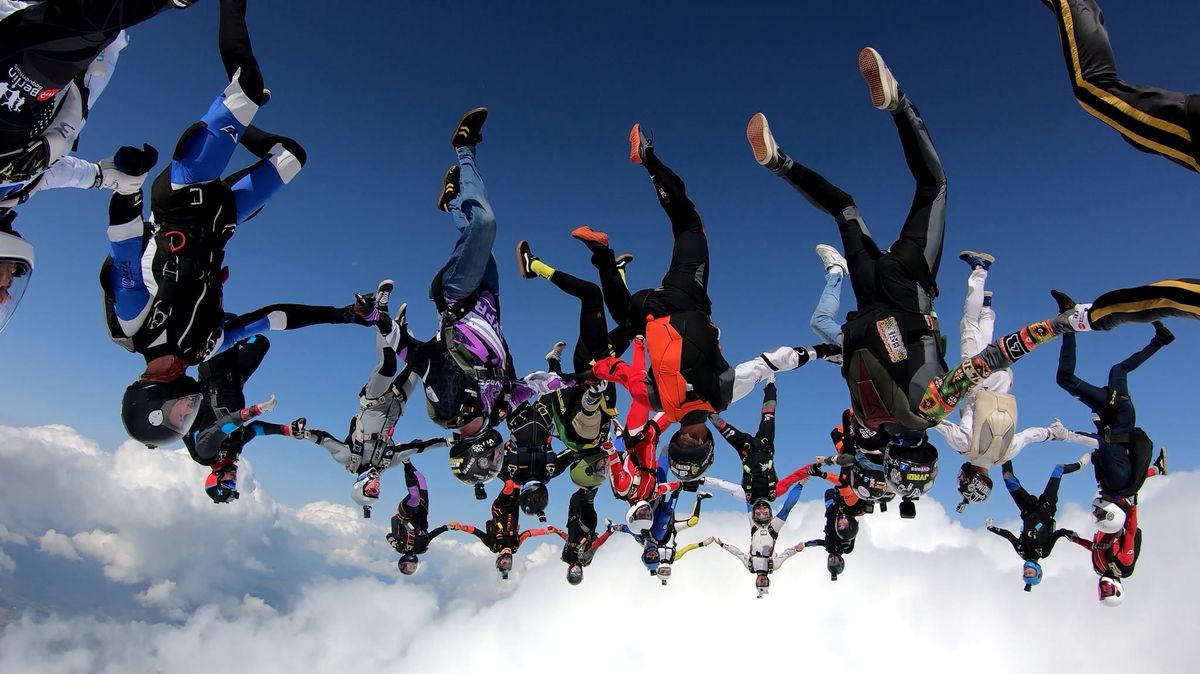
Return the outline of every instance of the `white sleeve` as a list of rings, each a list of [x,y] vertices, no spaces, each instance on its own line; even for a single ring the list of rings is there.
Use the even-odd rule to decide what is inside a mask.
[[[732,495],[740,500],[744,502],[746,497],[745,493],[741,486],[715,477],[705,477],[702,483],[706,486],[713,486]]]
[[[793,370],[808,362],[808,356],[802,361],[799,353],[795,348],[784,346],[771,351],[763,353],[749,360],[738,364],[735,368],[735,377],[730,404],[748,395],[759,381],[773,378],[776,372]]]
[[[970,441],[970,435],[968,431],[961,426],[950,421],[944,420],[932,428],[944,437],[948,444],[956,451],[960,453],[965,453],[969,451]]]
[[[88,109],[90,110],[108,85],[118,60],[119,54],[129,43],[129,38],[127,32],[122,30],[117,36],[89,65],[84,78],[84,84],[88,94]]]
[[[48,145],[48,158],[47,165],[52,164],[68,152],[84,125],[82,96],[77,86],[72,83],[62,91],[62,99],[57,112],[46,131],[42,135]]]
[[[776,556],[773,567],[776,571],[791,557],[801,551],[796,549],[793,547],[788,547],[781,553]]]
[[[99,168],[97,164],[72,155],[66,155],[50,166],[42,175],[41,179],[31,194],[45,189],[66,188],[91,189],[96,183],[96,179],[99,174]]]
[[[326,450],[334,460],[343,465],[348,465],[352,456],[349,447],[331,436],[323,434],[321,436],[313,435],[314,442]]]
[[[752,570],[752,566],[748,555],[735,546],[722,542],[720,544],[722,548],[739,559],[741,562],[747,569]]]

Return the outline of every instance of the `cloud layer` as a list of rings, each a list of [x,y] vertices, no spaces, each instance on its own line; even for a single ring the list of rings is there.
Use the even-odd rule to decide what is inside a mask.
[[[499,580],[489,555],[469,537],[441,537],[414,578],[399,578],[379,520],[365,522],[349,507],[317,502],[296,510],[277,505],[244,471],[244,497],[232,507],[215,507],[197,487],[203,472],[183,454],[148,451],[128,443],[109,455],[70,429],[56,426],[32,429],[0,428],[0,473],[8,476],[0,501],[0,594],[33,598],[0,630],[0,672],[210,672],[216,667],[258,672],[415,672],[568,670],[586,672],[699,665],[712,669],[846,667],[928,672],[1046,671],[1117,666],[1142,671],[1191,671],[1200,619],[1200,591],[1190,564],[1200,526],[1190,514],[1200,475],[1193,472],[1150,481],[1143,494],[1144,552],[1124,605],[1114,611],[1097,604],[1088,556],[1078,547],[1063,543],[1045,565],[1048,577],[1033,593],[1022,593],[1018,558],[1001,538],[954,523],[937,503],[922,503],[919,519],[903,522],[893,512],[868,518],[844,576],[830,583],[821,550],[806,550],[775,574],[768,598],[755,600],[752,579],[732,557],[713,547],[694,552],[678,563],[669,588],[646,576],[630,539],[618,536],[599,552],[581,587],[567,586],[557,544],[531,544],[508,583]],[[82,610],[66,601],[48,601],[38,588],[73,584],[90,574],[95,579],[75,592],[108,592],[143,612],[144,620],[123,619],[124,611]],[[683,541],[714,534],[744,547],[747,533],[743,514],[713,511]],[[780,542],[788,545],[820,526],[819,504],[811,499],[798,506]],[[1061,525],[1086,529],[1087,513],[1072,504],[1060,516]]]

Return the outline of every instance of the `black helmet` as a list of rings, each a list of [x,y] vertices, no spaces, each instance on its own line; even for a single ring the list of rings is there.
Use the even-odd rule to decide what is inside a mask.
[[[473,485],[481,484],[495,478],[502,468],[504,455],[502,438],[499,432],[486,426],[482,431],[468,438],[461,438],[450,447],[449,456],[451,471],[458,480],[466,484]]]
[[[200,411],[201,389],[199,382],[184,374],[171,382],[161,383],[138,380],[126,388],[122,401],[121,416],[123,424],[130,437],[153,448],[179,440],[189,429]]]
[[[839,574],[844,573],[845,565],[844,557],[840,554],[832,553],[827,556],[827,569],[830,573],[832,580],[836,581]]]
[[[989,497],[993,487],[993,480],[985,473],[980,473],[974,470],[970,462],[964,462],[958,475],[958,484],[957,488],[962,500],[955,509],[960,513],[964,511],[969,504],[980,503],[984,501]]]
[[[670,470],[678,480],[685,482],[693,482],[699,480],[714,460],[714,441],[710,432],[706,439],[698,445],[680,445],[680,431],[676,431],[671,437],[668,447],[668,461]]]
[[[419,561],[417,555],[409,553],[403,555],[398,561],[397,565],[400,572],[405,575],[413,575],[417,569]]]
[[[853,541],[857,537],[859,530],[859,524],[856,518],[843,511],[840,511],[836,514],[834,526],[837,537],[843,541]]]
[[[567,580],[572,586],[581,584],[583,580],[583,567],[579,564],[573,564],[568,567],[567,574]]]
[[[855,492],[860,498],[870,501],[878,501],[889,500],[895,496],[889,491],[884,471],[860,466],[854,470],[852,480]]]
[[[540,517],[544,517],[544,512],[548,504],[549,497],[548,490],[545,484],[537,480],[533,480],[522,485],[520,489],[519,500],[521,510],[528,515],[535,515]]]
[[[938,472],[937,465],[938,451],[923,435],[919,439],[907,440],[900,437],[892,437],[885,451],[884,463],[887,485],[892,492],[908,500],[915,500],[932,488]]]

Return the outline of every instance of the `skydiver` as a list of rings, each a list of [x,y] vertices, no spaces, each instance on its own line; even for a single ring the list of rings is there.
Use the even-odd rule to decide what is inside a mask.
[[[1194,171],[1200,171],[1200,151],[1196,142],[1200,137],[1200,95],[1183,93],[1128,82],[1120,78],[1100,7],[1095,0],[1041,0],[1054,12],[1074,96],[1086,112],[1111,127],[1136,149],[1149,153],[1155,153]]]
[[[74,81],[83,76],[101,53],[120,36],[121,32],[170,8],[185,8],[195,0],[55,0],[35,3],[6,3],[0,26],[0,95],[0,183],[24,183],[35,178],[67,151],[81,124],[86,103]],[[0,198],[14,196],[21,188],[0,190]]]
[[[482,530],[471,525],[452,521],[447,525],[450,530],[461,531],[475,536],[493,553],[497,555],[495,565],[503,580],[507,580],[513,566],[513,555],[528,538],[555,533],[554,527],[519,531],[519,485],[511,481],[506,481],[502,490],[493,501],[491,508],[491,516]]]
[[[968,505],[986,500],[992,491],[993,482],[988,473],[993,465],[1011,462],[1027,444],[1068,439],[1067,431],[1057,419],[1048,427],[1032,427],[1016,432],[1017,412],[1016,400],[1012,393],[1013,376],[1009,368],[994,372],[968,393],[961,407],[959,424],[945,419],[932,428],[944,437],[949,445],[967,459],[961,466],[957,483],[962,500],[956,509],[961,513]],[[960,352],[963,360],[968,360],[993,341],[995,318],[992,293],[984,288],[994,257],[988,253],[964,250],[959,257],[971,268],[960,326]]]
[[[590,565],[597,550],[606,542],[614,530],[608,528],[602,533],[597,534],[598,518],[594,505],[597,488],[580,488],[574,492],[569,502],[567,531],[554,530],[564,540],[564,546],[561,556],[562,561],[568,565],[567,578],[570,585],[579,585],[583,580],[584,568]]]
[[[1136,413],[1128,388],[1128,375],[1162,348],[1174,341],[1174,335],[1159,321],[1154,321],[1155,334],[1146,347],[1110,368],[1107,385],[1101,388],[1082,380],[1075,374],[1076,360],[1076,342],[1074,333],[1067,333],[1063,337],[1056,380],[1059,386],[1085,404],[1095,415],[1096,433],[1070,433],[1072,439],[1094,450],[1092,460],[1102,500],[1113,503],[1120,499],[1135,496],[1147,477],[1153,451],[1153,442],[1141,428],[1136,426]],[[1071,299],[1058,292],[1056,297],[1063,306],[1071,303]]]
[[[688,517],[676,518],[675,513],[680,494],[680,490],[675,490],[650,502],[640,501],[628,510],[625,524],[610,524],[610,529],[631,535],[643,548],[641,561],[652,577],[657,577],[664,586],[671,577],[671,566],[676,559],[676,539],[679,531],[696,526],[699,522],[702,501],[712,496],[706,492],[697,492],[692,512]],[[665,480],[666,470],[659,467],[659,480]]]
[[[430,530],[428,520],[429,496],[426,478],[408,459],[403,461],[406,485],[408,492],[398,503],[397,512],[391,519],[391,531],[386,537],[389,543],[401,556],[397,563],[399,571],[405,575],[412,575],[416,572],[419,562],[418,556],[427,552],[430,542],[438,536],[449,530],[447,524]]]
[[[554,423],[549,404],[545,402],[548,396],[544,396],[519,405],[506,419],[510,434],[510,440],[506,442],[501,474],[506,479],[520,485],[520,507],[525,514],[537,516],[541,522],[545,521],[545,510],[549,502],[548,484],[554,478],[570,472],[574,464],[580,460],[580,454],[574,450],[568,449],[556,453],[551,443],[552,430]]]
[[[1050,555],[1057,540],[1074,533],[1065,529],[1055,529],[1055,521],[1058,499],[1058,492],[1062,476],[1077,471],[1089,462],[1090,456],[1084,453],[1076,463],[1056,465],[1041,495],[1036,498],[1025,490],[1015,475],[1011,459],[1003,463],[1003,476],[1005,485],[1021,514],[1022,525],[1019,537],[1005,529],[993,526],[991,518],[987,520],[986,526],[989,531],[1005,538],[1024,561],[1022,572],[1026,592],[1042,581],[1043,573],[1039,560]]]
[[[627,327],[630,296],[623,277],[623,268],[634,258],[627,254],[616,256],[608,245],[608,235],[585,226],[574,229],[570,235],[586,244],[592,253],[592,263],[599,273],[600,286],[551,267],[533,254],[527,241],[522,240],[516,249],[520,273],[525,278],[545,278],[561,290],[580,300],[579,334],[572,357],[574,371],[588,371],[596,361],[606,357],[623,355],[631,340]],[[606,382],[598,382],[587,388],[561,389],[547,396],[554,417],[556,434],[568,448],[578,450],[597,448],[608,436],[611,421],[615,414],[616,395]],[[556,346],[548,355],[551,371],[561,373],[561,347]],[[609,331],[605,313],[606,305],[617,326]]]
[[[169,166],[157,177],[151,190],[153,223],[143,222],[141,188],[115,191],[110,204],[108,235],[112,252],[102,272],[107,327],[114,342],[146,358],[146,371],[124,391],[121,417],[129,436],[151,446],[173,442],[189,429],[198,411],[199,383],[185,372],[249,336],[271,329],[294,329],[317,323],[364,321],[373,307],[362,305],[336,322],[324,311],[314,313],[299,305],[273,305],[234,318],[223,311],[224,249],[237,225],[254,216],[276,192],[295,177],[305,163],[305,151],[293,140],[263,131],[249,124],[266,98],[262,76],[250,46],[243,0],[221,0],[219,47],[230,83],[202,118],[183,133]],[[127,175],[145,175],[158,157],[152,147],[122,149],[114,159]],[[261,158],[258,162],[224,179],[219,177],[239,143]]]
[[[440,314],[437,336],[426,342],[417,341],[404,326],[396,352],[422,380],[431,421],[456,433],[450,453],[454,473],[460,481],[478,486],[494,477],[501,468],[503,438],[493,427],[513,408],[535,397],[576,383],[573,379],[549,372],[536,372],[518,380],[501,327],[498,272],[492,249],[496,234],[496,221],[475,163],[476,145],[483,139],[481,131],[488,109],[475,108],[462,115],[450,139],[459,159],[445,174],[437,208],[450,214],[460,235],[447,261],[435,275],[429,294]]]
[[[858,518],[864,514],[869,501],[855,498],[857,495],[851,490],[848,495],[845,487],[841,486],[825,490],[825,525],[822,538],[804,542],[804,547],[823,547],[827,553],[827,568],[833,582],[845,571],[845,556],[853,552],[859,529]],[[843,474],[851,468],[842,468]]]
[[[379,498],[381,474],[393,464],[431,448],[449,444],[448,438],[435,438],[396,444],[393,439],[396,424],[403,413],[411,394],[418,382],[418,377],[409,368],[399,372],[396,350],[403,324],[403,318],[394,321],[389,312],[390,295],[395,285],[389,278],[379,284],[373,298],[372,324],[376,327],[376,347],[379,353],[377,364],[359,394],[359,410],[352,419],[346,437],[340,441],[328,432],[310,426],[307,419],[302,417],[291,424],[291,436],[318,444],[349,472],[357,476],[351,490],[352,499],[362,507],[364,517],[369,517],[373,505]],[[407,306],[402,304],[397,316],[404,317]]]
[[[774,360],[753,360],[731,368],[720,352],[718,329],[711,320],[712,304],[707,292],[710,269],[708,243],[700,214],[686,193],[684,182],[658,158],[654,147],[636,123],[630,131],[630,160],[647,168],[657,196],[672,225],[674,244],[670,265],[659,287],[638,291],[631,299],[629,334],[644,335],[649,354],[648,384],[654,388],[650,398],[654,409],[664,412],[669,421],[681,424],[668,442],[668,451],[677,464],[701,462],[712,453],[714,442],[705,422],[708,414],[720,412],[753,389],[754,384],[776,370],[795,369],[816,358],[830,358],[841,351],[824,344],[812,349],[781,348],[770,354]]]

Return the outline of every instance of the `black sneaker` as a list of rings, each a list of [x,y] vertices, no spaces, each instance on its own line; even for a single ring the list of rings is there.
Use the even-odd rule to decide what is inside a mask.
[[[477,145],[483,139],[481,129],[487,117],[488,111],[485,107],[479,107],[466,112],[459,121],[452,135],[451,142],[453,147],[457,148]]]
[[[1077,305],[1072,298],[1062,291],[1055,290],[1051,290],[1050,293],[1057,303],[1059,312],[1062,313],[1073,309]]]
[[[459,195],[459,190],[460,167],[457,163],[448,168],[443,178],[443,187],[437,202],[437,207],[439,211],[448,212],[450,202]]]
[[[1162,321],[1154,321],[1153,325],[1155,329],[1155,334],[1153,338],[1154,342],[1162,346],[1168,345],[1175,340],[1175,337],[1171,331],[1164,325]]]
[[[532,271],[531,266],[532,262],[537,259],[532,253],[529,244],[525,239],[518,242],[516,250],[516,254],[519,272],[523,278],[530,279],[534,278],[538,275]]]
[[[1168,470],[1167,461],[1165,453],[1165,448],[1160,448],[1160,452],[1153,465],[1157,470],[1159,475],[1163,475],[1164,476],[1168,474]]]

